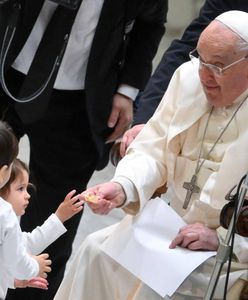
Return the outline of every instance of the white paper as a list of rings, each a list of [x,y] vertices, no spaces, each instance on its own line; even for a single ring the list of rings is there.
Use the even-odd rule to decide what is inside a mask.
[[[166,295],[171,296],[190,273],[208,258],[216,254],[216,252],[208,251],[193,251],[178,247],[174,249],[169,249],[169,245],[178,232],[181,227],[186,224],[183,220],[171,207],[167,205],[163,199],[157,198],[149,201],[141,214],[135,217],[127,216],[121,221],[115,230],[103,244],[101,248],[108,255],[163,297]]]

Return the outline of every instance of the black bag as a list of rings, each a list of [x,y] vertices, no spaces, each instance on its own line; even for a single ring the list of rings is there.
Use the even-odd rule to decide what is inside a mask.
[[[49,0],[63,6],[70,9],[74,10],[78,8],[78,5],[82,2],[78,0]],[[1,1],[9,1],[7,0],[0,0]]]
[[[7,54],[10,47],[12,43],[16,30],[20,16],[26,0],[0,0],[0,83],[5,93],[13,100],[20,103],[26,103],[31,101],[39,97],[43,93],[54,74],[56,73],[62,60],[69,36],[65,39],[60,51],[57,56],[52,67],[49,75],[44,83],[34,92],[28,96],[18,98],[11,93],[8,88],[5,81],[5,71],[7,63]],[[54,2],[71,10],[76,10],[79,6],[82,0],[49,0]]]

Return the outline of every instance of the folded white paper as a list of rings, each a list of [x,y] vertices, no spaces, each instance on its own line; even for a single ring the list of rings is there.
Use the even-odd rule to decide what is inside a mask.
[[[171,296],[190,273],[208,258],[216,254],[216,252],[208,251],[193,251],[178,247],[174,249],[168,249],[172,240],[177,234],[179,229],[186,224],[183,220],[171,207],[167,205],[163,199],[157,198],[149,201],[142,213],[135,217],[127,216],[122,220],[114,231],[102,245],[101,247],[104,252],[146,284],[164,298],[166,295]]]

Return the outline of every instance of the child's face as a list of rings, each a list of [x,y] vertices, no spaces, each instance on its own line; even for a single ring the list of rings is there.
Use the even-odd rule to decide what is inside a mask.
[[[5,200],[9,202],[12,206],[17,216],[22,216],[25,212],[25,210],[29,203],[30,195],[27,190],[29,182],[29,175],[27,171],[23,170],[12,183],[9,190]]]

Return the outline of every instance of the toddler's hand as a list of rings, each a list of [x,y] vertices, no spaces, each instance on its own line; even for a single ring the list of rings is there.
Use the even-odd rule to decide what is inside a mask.
[[[18,288],[24,288],[29,287],[42,289],[47,290],[48,288],[48,281],[44,278],[38,277],[36,277],[30,280],[19,280],[15,279],[15,287]]]
[[[38,277],[47,278],[47,273],[51,272],[51,268],[50,265],[52,264],[51,260],[47,259],[49,258],[49,255],[46,253],[44,253],[37,256],[33,256],[34,259],[38,262],[39,266],[39,272]]]
[[[74,215],[78,213],[83,209],[83,205],[84,201],[80,200],[80,194],[74,196],[76,192],[76,190],[73,190],[67,194],[64,200],[59,206],[56,212],[55,213],[62,223],[74,216]]]

